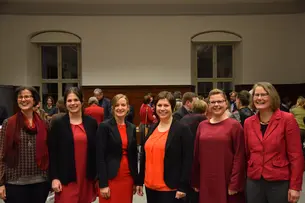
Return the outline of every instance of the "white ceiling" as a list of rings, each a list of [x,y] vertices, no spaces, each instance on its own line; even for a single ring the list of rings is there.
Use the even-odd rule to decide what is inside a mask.
[[[293,2],[296,0],[2,0],[8,3],[60,3],[87,4],[221,4],[240,3],[270,3],[289,2]]]

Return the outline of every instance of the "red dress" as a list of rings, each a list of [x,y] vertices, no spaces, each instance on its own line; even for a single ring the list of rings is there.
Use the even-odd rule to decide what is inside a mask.
[[[90,203],[94,201],[96,197],[96,193],[93,181],[89,181],[86,177],[87,153],[87,138],[85,130],[83,124],[75,125],[71,124],[74,140],[74,144],[75,162],[77,179],[76,182],[72,182],[67,185],[62,185],[62,191],[59,193],[55,193],[55,203]]]
[[[245,145],[243,133],[243,130],[239,122],[231,118],[229,118],[219,123],[212,124],[207,120],[200,123],[198,127],[195,144],[193,167],[192,182],[193,187],[199,188],[199,203],[245,203],[244,195],[245,175]],[[228,195],[228,189],[238,191],[238,193],[234,195]]]
[[[108,181],[108,183],[110,190],[110,198],[106,199],[99,195],[99,202],[102,203],[132,203],[133,195],[133,185],[134,183],[130,173],[127,155],[127,151],[128,141],[127,136],[126,125],[118,125],[118,129],[121,137],[122,143],[122,158],[120,163],[120,167],[117,176],[113,179]]]

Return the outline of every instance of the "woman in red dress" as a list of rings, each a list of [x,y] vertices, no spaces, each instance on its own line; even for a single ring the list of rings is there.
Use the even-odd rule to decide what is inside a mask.
[[[99,203],[131,203],[132,201],[135,190],[136,178],[138,173],[137,166],[137,153],[136,130],[136,126],[128,122],[127,122],[125,118],[128,112],[129,108],[128,98],[122,94],[117,94],[112,100],[112,109],[114,117],[100,124],[97,133],[97,169],[99,177],[99,186],[100,190],[99,199]]]
[[[50,159],[50,177],[52,181],[52,188],[55,192],[55,203],[90,203],[96,199],[96,191],[94,185],[94,181],[96,177],[95,146],[95,138],[97,126],[95,119],[82,114],[82,109],[83,97],[81,92],[77,87],[73,87],[65,92],[64,100],[68,111],[66,115],[59,117],[53,121],[48,140]]]
[[[208,101],[211,118],[200,123],[198,127],[194,149],[194,158],[193,165],[192,184],[195,190],[199,191],[199,203],[241,203],[245,202],[244,195],[245,173],[245,145],[243,131],[242,127],[239,122],[231,118],[229,118],[226,112],[227,107],[226,96],[222,90],[214,89],[209,94]]]

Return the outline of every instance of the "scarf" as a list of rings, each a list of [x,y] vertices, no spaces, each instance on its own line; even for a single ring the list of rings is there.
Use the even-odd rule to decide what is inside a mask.
[[[5,138],[4,159],[5,162],[8,166],[13,168],[17,166],[19,155],[20,134],[22,129],[27,133],[33,136],[36,134],[36,155],[35,159],[38,166],[41,170],[47,170],[49,163],[47,143],[47,126],[43,120],[39,116],[36,112],[33,112],[33,125],[29,127],[27,120],[21,111],[14,115],[8,119],[8,124],[6,130]]]

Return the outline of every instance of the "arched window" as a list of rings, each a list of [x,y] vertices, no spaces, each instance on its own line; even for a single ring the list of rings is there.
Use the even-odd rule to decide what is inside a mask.
[[[44,105],[46,103],[46,99],[48,96],[52,96],[56,102],[58,98],[62,97],[66,89],[72,86],[80,86],[81,80],[80,53],[81,38],[77,35],[69,32],[63,31],[58,31],[45,31],[34,33],[30,38],[30,42],[38,45],[40,50],[40,55],[41,85],[40,92],[42,96]]]
[[[228,93],[234,89],[234,80],[242,74],[237,72],[237,68],[236,67],[240,66],[237,57],[239,55],[242,38],[240,35],[231,32],[225,31],[213,30],[215,31],[208,31],[199,33],[191,37],[192,49],[192,82],[196,87],[196,92],[200,95],[206,97],[210,90],[214,88],[218,88],[223,90]]]

